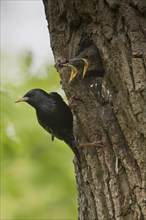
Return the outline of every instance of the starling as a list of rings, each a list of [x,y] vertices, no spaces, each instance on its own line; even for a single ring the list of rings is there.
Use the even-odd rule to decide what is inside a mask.
[[[74,153],[78,160],[79,162],[79,153],[77,149],[77,144],[73,134],[73,116],[71,111],[67,104],[64,102],[62,98],[58,93],[54,92],[48,93],[41,89],[33,89],[28,92],[21,98],[16,101],[15,103],[20,102],[26,102],[30,105],[35,108],[36,112],[36,115],[39,123],[46,131],[50,133],[52,137],[52,142],[54,139],[54,137],[64,141],[71,149]]]
[[[65,66],[69,66],[71,69],[71,73],[69,81],[70,82],[78,75],[76,74],[81,74],[82,76],[82,78],[84,78],[87,72],[94,73],[95,73],[99,76],[103,76],[104,72],[103,64],[101,58],[101,57],[97,49],[93,46],[87,48],[83,51],[76,57],[73,59],[69,60],[69,62],[61,65]]]

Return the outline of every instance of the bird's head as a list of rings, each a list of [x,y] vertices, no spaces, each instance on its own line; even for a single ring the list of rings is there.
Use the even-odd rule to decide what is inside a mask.
[[[48,94],[44,91],[40,89],[33,89],[29,91],[23,96],[23,97],[15,101],[15,103],[24,102],[26,102],[34,107],[38,107],[38,105],[44,101],[45,101],[45,96],[46,98]]]

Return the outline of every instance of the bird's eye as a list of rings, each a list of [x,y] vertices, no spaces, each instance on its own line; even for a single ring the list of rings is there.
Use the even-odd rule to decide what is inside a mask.
[[[35,93],[33,93],[29,94],[30,99],[31,98],[34,98],[35,97]]]
[[[34,93],[33,92],[30,96],[30,97],[34,97]]]

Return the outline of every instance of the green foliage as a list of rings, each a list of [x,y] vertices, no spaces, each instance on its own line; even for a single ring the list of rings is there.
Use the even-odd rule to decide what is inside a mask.
[[[1,175],[2,183],[1,185],[2,201],[1,207],[2,213],[1,219],[19,220],[24,219],[77,219],[77,198],[73,165],[72,163],[73,155],[69,148],[63,142],[56,139],[52,143],[50,135],[43,130],[37,123],[34,109],[25,103],[14,104],[14,101],[24,95],[29,90],[33,88],[41,88],[49,92],[53,91],[57,91],[62,94],[64,93],[60,90],[59,77],[52,65],[45,64],[38,72],[34,70],[33,63],[33,58],[30,52],[19,57],[18,61],[17,74],[12,77],[4,71],[1,95],[1,142],[2,150]],[[11,73],[11,69],[7,67],[3,69]]]

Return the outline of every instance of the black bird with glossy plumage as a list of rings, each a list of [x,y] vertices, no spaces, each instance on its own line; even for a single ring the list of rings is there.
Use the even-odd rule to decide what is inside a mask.
[[[35,108],[38,121],[41,126],[48,132],[52,135],[52,140],[54,140],[54,137],[64,141],[69,146],[76,156],[79,162],[79,153],[76,146],[77,145],[73,134],[73,116],[71,111],[67,104],[63,101],[62,97],[57,93],[56,92],[48,93],[41,89],[33,89],[28,92],[21,98],[16,101],[16,103],[19,102],[26,102]]]

